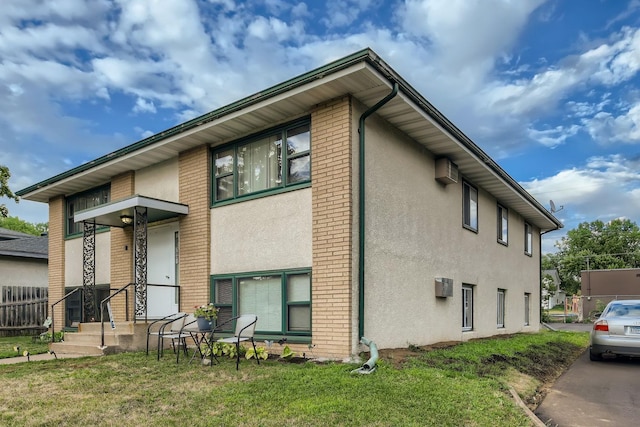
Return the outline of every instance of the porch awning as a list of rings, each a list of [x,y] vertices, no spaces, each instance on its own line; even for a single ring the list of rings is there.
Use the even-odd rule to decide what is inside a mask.
[[[130,224],[134,217],[134,212],[136,207],[147,208],[147,222],[150,223],[189,214],[188,213],[188,205],[138,195],[134,195],[127,198],[115,201],[95,207],[76,212],[74,215],[75,222],[90,221],[94,221],[98,225],[117,227],[123,227]]]

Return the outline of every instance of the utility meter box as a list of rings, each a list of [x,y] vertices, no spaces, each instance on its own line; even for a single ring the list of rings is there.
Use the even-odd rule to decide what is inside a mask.
[[[440,277],[435,277],[435,297],[453,297],[453,279]]]

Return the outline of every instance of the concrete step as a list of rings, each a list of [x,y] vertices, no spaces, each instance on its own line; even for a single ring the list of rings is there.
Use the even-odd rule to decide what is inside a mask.
[[[126,322],[115,322],[116,329],[112,329],[109,322],[104,322],[104,331],[105,335],[110,334],[132,334],[136,330],[139,325],[145,325],[142,323],[134,323],[130,321]],[[88,323],[81,323],[78,328],[78,332],[83,333],[96,333],[100,334],[102,330],[102,324],[99,322],[92,322]]]
[[[115,347],[108,348],[110,347],[100,348],[100,346],[84,344],[76,344],[65,342],[56,342],[49,345],[50,350],[57,354],[80,354],[88,356],[93,356],[110,354],[115,353]]]
[[[111,329],[110,325],[105,323],[104,328],[104,347],[102,347],[102,328],[99,322],[79,324],[78,332],[67,332],[65,333],[63,342],[50,344],[50,349],[56,353],[67,354],[101,355],[132,351],[138,351],[145,350],[148,324],[141,322],[122,322],[116,323],[116,329]],[[149,351],[156,351],[157,343],[157,337],[151,337],[149,344]]]
[[[100,333],[89,333],[71,332],[67,332],[64,336],[64,341],[70,343],[78,345],[102,345],[102,338]],[[117,335],[105,333],[104,340],[104,344],[110,346],[119,345],[120,338],[126,336],[123,334]],[[133,334],[125,334],[130,336]]]

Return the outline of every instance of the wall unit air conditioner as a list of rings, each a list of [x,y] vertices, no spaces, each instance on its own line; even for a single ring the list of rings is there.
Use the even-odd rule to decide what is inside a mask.
[[[453,279],[440,277],[435,277],[435,297],[449,297],[453,296]]]
[[[440,158],[435,161],[435,179],[440,182],[446,185],[458,182],[458,169],[457,165],[447,158]]]

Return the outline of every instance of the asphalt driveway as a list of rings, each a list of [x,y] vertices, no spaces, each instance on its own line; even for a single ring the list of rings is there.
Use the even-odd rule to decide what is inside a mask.
[[[640,418],[640,359],[614,359],[601,362],[590,362],[587,351],[585,351],[566,372],[561,375],[535,412],[536,416],[548,426],[571,427],[578,426],[582,427],[617,426],[635,425]],[[566,330],[587,331],[591,329],[592,324],[550,324],[556,329]]]

